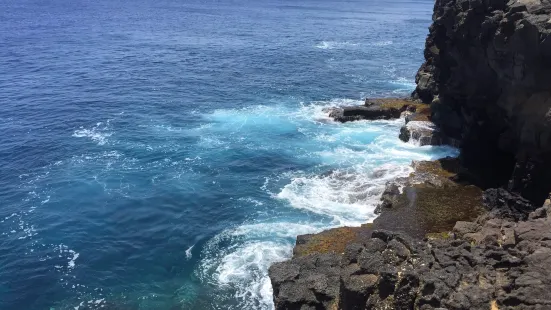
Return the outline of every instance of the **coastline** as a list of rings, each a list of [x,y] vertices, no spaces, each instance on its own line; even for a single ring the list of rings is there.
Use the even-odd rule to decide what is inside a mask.
[[[90,2],[84,15],[81,6],[55,2],[42,3],[37,16],[37,2],[7,3],[2,21],[7,49],[3,49],[5,103],[2,107],[4,182],[5,206],[1,215],[5,251],[1,276],[6,289],[1,292],[0,309],[214,309],[274,309],[273,296],[268,271],[270,264],[291,258],[296,236],[339,226],[357,226],[375,219],[374,209],[387,181],[410,173],[410,159],[425,160],[457,155],[457,150],[446,146],[431,148],[400,142],[398,135],[404,120],[359,121],[340,124],[329,120],[323,108],[364,103],[359,98],[408,96],[415,86],[414,74],[422,60],[422,48],[434,1],[424,1],[283,3],[271,1],[214,3],[201,1],[142,2],[127,7],[113,2]]]
[[[337,227],[317,233],[297,236],[292,259],[272,265],[269,270],[276,309],[365,309],[389,309],[517,309],[520,304],[522,309],[542,309],[551,304],[551,296],[547,289],[551,275],[546,269],[551,257],[551,203],[549,199],[541,206],[505,189],[484,187],[483,178],[462,166],[460,157],[446,157],[430,161],[411,161],[412,171],[408,177],[400,177],[388,182],[376,210],[377,218],[358,227]],[[437,129],[427,131],[422,128],[419,135],[414,131],[408,136],[418,145],[440,145],[447,141],[458,142],[441,136]],[[404,121],[403,129],[417,117],[415,109],[408,109],[409,100],[405,100],[398,108]],[[365,116],[349,116],[342,121],[365,119]],[[384,118],[386,114],[377,112],[373,119]],[[430,119],[419,121],[433,125]],[[333,113],[333,117],[337,119],[343,115]],[[380,102],[399,100],[386,98]],[[424,118],[427,110],[421,109]]]
[[[300,309],[305,304],[316,304],[315,308],[321,305],[323,309],[343,309],[348,307],[339,304],[340,280],[341,270],[334,274],[331,268],[345,268],[340,265],[350,252],[361,252],[365,245],[370,243],[374,235],[384,231],[399,231],[412,240],[419,242],[429,240],[448,239],[456,221],[475,221],[478,215],[484,214],[482,189],[464,180],[458,158],[446,157],[437,160],[429,161],[413,161],[411,165],[413,172],[405,177],[399,177],[387,183],[385,190],[382,194],[377,209],[378,217],[371,223],[367,223],[357,227],[346,226],[329,229],[315,234],[298,235],[293,252],[293,257],[290,261],[274,264],[270,269],[270,276],[274,290],[276,309]],[[397,114],[404,122],[404,126],[418,116],[415,110],[419,109],[425,116],[427,111],[422,103],[411,105],[412,101],[395,98],[378,99],[380,106],[368,105],[376,109],[386,110],[389,106],[385,102],[399,103],[389,108],[401,111]],[[322,286],[334,292],[316,301],[308,300],[307,296],[316,285],[320,285],[316,280],[307,280],[312,286],[308,287],[302,280],[304,267],[307,278],[324,278]],[[343,120],[341,114],[331,111],[333,117],[338,121],[365,119],[365,116],[349,116]],[[417,145],[428,145],[427,141],[434,141],[431,137],[432,131],[423,136],[428,138],[423,144],[421,136],[414,138]],[[331,261],[330,268],[325,264],[310,270],[321,258]],[[291,281],[288,277],[289,271],[296,269],[297,261],[300,269]],[[375,112],[373,119],[387,118],[388,112]],[[343,108],[351,111],[362,110],[363,106]],[[455,198],[461,199],[465,203],[457,208]],[[301,292],[297,296],[289,297],[292,292]],[[436,145],[442,144],[437,140]],[[430,122],[424,118],[423,122]]]
[[[276,309],[546,309],[551,306],[551,275],[548,270],[551,260],[551,204],[549,200],[551,189],[551,124],[548,116],[551,110],[551,83],[551,72],[549,55],[551,38],[550,25],[551,7],[539,1],[479,2],[441,0],[435,3],[433,21],[425,48],[425,61],[416,76],[417,87],[411,97],[398,106],[388,107],[394,99],[367,100],[362,107],[346,107],[329,113],[335,120],[345,122],[363,119],[386,119],[402,116],[406,119],[399,138],[406,142],[413,139],[420,145],[450,145],[459,147],[461,156],[430,162],[412,162],[414,171],[409,177],[398,179],[388,184],[378,207],[380,214],[372,223],[356,227],[340,227],[316,234],[298,236],[292,260],[272,265],[270,272]]]

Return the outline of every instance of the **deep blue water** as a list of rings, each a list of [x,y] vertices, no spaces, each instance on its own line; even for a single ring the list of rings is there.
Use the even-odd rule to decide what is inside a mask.
[[[290,258],[295,236],[341,225],[357,225],[374,219],[373,209],[386,181],[409,172],[411,159],[429,159],[455,153],[454,149],[417,146],[400,142],[397,137],[402,120],[338,124],[327,120],[323,107],[360,103],[365,96],[405,96],[414,88],[414,75],[420,63],[433,3],[427,0],[371,0],[359,1],[307,0],[210,1],[190,0],[47,0],[0,0],[0,243],[0,309],[273,309],[271,287],[266,273],[270,263]]]

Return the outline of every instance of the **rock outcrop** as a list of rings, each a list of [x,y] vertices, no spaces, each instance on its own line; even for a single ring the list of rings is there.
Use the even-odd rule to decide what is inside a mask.
[[[395,119],[400,117],[402,113],[408,111],[412,113],[416,111],[418,106],[425,106],[424,104],[420,104],[415,102],[410,99],[382,98],[384,99],[366,99],[364,105],[333,108],[329,111],[329,117],[330,117],[339,122],[345,122],[361,120],[366,120]]]
[[[482,207],[482,192],[476,187],[462,185],[453,180],[458,179],[458,161],[452,157],[435,161],[421,161],[412,163],[415,172],[408,177],[389,183],[381,199],[381,214],[373,223],[355,227],[344,227],[332,229],[316,234],[298,236],[294,252],[294,258],[287,263],[275,264],[270,270],[277,309],[355,309],[338,304],[338,300],[342,300],[342,284],[348,287],[360,294],[360,290],[367,289],[362,295],[369,294],[372,285],[378,284],[378,276],[372,274],[358,277],[348,275],[343,279],[343,273],[349,266],[343,262],[349,255],[351,247],[361,251],[365,245],[373,243],[372,234],[384,228],[407,233],[409,240],[419,242],[426,234],[440,236],[439,232],[445,230],[451,231],[457,220],[475,220]],[[353,294],[347,292],[350,305],[356,302]],[[456,206],[455,198],[461,199],[462,205]],[[392,242],[392,246],[400,247]],[[358,309],[365,309],[358,305]]]
[[[437,0],[434,7],[433,22],[426,42],[425,61],[416,76],[417,87],[413,96],[431,105],[432,120],[445,135],[463,141],[461,158],[464,166],[486,177],[484,181],[487,187],[505,187],[538,204],[542,203],[551,188],[551,2],[546,0],[442,0]]]
[[[403,232],[414,238],[421,239],[428,235],[437,235],[443,231],[450,231],[457,221],[475,220],[483,210],[483,200],[481,188],[463,183],[457,158],[444,158],[436,161],[416,161],[411,164],[414,170],[408,177],[400,178],[388,183],[381,197],[381,202],[375,212],[380,215],[371,223],[364,224],[359,227],[342,227],[330,229],[316,234],[298,235],[293,253],[295,258],[318,253],[343,253],[348,243],[363,243],[370,239],[372,231],[383,229]],[[462,204],[456,203],[458,199]]]
[[[487,195],[490,202],[497,197],[503,203],[498,208],[507,207],[509,217],[499,218],[500,212],[492,212],[495,206],[488,205],[491,211],[474,222],[457,222],[452,232],[437,238],[417,240],[403,234],[382,230],[373,231],[371,238],[362,243],[349,243],[343,253],[319,253],[296,258],[290,261],[274,264],[270,271],[277,309],[445,309],[453,310],[487,309],[551,309],[551,241],[551,208],[549,204],[535,211],[533,207],[517,209],[518,205],[526,206],[527,200],[503,190],[495,190]]]
[[[413,141],[421,146],[430,145],[448,145],[457,146],[458,142],[454,139],[441,133],[437,126],[433,122],[429,121],[410,121],[401,128],[399,136],[400,139],[405,142]]]

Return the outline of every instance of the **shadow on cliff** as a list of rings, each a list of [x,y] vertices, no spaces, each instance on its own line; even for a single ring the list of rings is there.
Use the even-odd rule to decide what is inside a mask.
[[[461,163],[470,173],[471,181],[484,188],[503,187],[520,194],[540,206],[551,190],[551,27],[550,18],[551,6],[548,2],[536,0],[524,1],[456,1],[438,0],[435,5],[433,19],[426,42],[424,55],[426,60],[419,70],[416,77],[417,86],[413,97],[431,105],[432,120],[447,135],[461,141]]]

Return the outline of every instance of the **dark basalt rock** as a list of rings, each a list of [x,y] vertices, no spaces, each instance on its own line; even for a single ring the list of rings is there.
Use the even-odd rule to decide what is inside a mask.
[[[393,108],[383,108],[380,106],[352,106],[350,107],[345,107],[332,111],[329,116],[340,122],[344,122],[364,119],[367,120],[388,119],[399,118],[401,113],[399,109]]]
[[[452,140],[441,134],[437,127],[432,122],[428,121],[410,121],[405,125],[401,128],[399,136],[400,139],[405,142],[412,140],[419,144],[420,146],[431,145],[453,144]]]
[[[424,54],[426,60],[419,70],[416,77],[417,86],[413,97],[431,105],[431,119],[445,135],[461,141],[461,157],[463,166],[482,175],[486,187],[505,187],[540,205],[551,189],[551,3],[547,0],[494,0],[490,1],[470,0],[437,0],[434,7],[433,23],[430,27]]]
[[[345,227],[332,229],[317,234],[298,236],[294,252],[294,258],[290,261],[273,265],[270,271],[277,309],[382,309],[386,308],[408,309],[415,303],[416,297],[415,292],[419,285],[419,277],[411,266],[403,264],[411,257],[415,257],[413,244],[421,242],[425,233],[439,230],[443,227],[451,230],[456,219],[475,214],[468,200],[483,202],[480,190],[468,187],[466,197],[459,185],[449,179],[457,174],[456,159],[446,158],[435,162],[414,162],[416,173],[411,176],[388,184],[381,201],[388,200],[392,204],[384,207],[383,214],[372,223],[357,227]],[[325,287],[325,279],[334,279],[334,268],[327,271],[317,265],[319,259],[324,255],[333,260],[336,256],[339,262],[338,295],[322,294],[316,291],[316,287]],[[464,205],[459,208],[447,203],[451,201],[446,193],[453,193],[453,196],[462,198]],[[383,229],[384,227],[409,233],[417,239]],[[442,206],[436,211],[431,210],[435,203]],[[328,291],[334,292],[335,287],[330,283]],[[413,217],[419,219],[411,224],[408,219]],[[400,192],[400,186],[405,186],[406,192]],[[449,187],[455,187],[455,192],[448,191]]]
[[[269,269],[274,289],[276,309],[453,309],[457,310],[480,309],[551,309],[551,204],[549,203],[529,214],[526,221],[516,221],[508,217],[502,218],[497,214],[481,216],[476,222],[458,222],[454,229],[455,237],[419,240],[411,239],[405,235],[384,230],[373,230],[372,237],[361,244],[349,244],[344,254],[313,254],[276,264]]]
[[[335,309],[340,291],[341,260],[340,256],[333,254],[316,254],[296,259],[291,262],[277,263],[270,267],[270,276],[272,280],[272,285],[274,293],[274,300],[278,309]]]
[[[512,221],[527,220],[529,215],[535,208],[531,202],[514,193],[509,192],[501,188],[497,189],[489,189],[484,192],[484,200],[485,204],[489,209],[491,216],[495,217],[511,219]]]
[[[390,208],[397,201],[399,194],[400,196],[400,191],[399,186],[395,183],[392,182],[387,184],[384,192],[383,193],[381,197],[381,202],[376,208],[374,212],[377,214],[381,213],[383,208]]]
[[[329,111],[329,117],[330,117],[339,122],[344,122],[362,120],[375,120],[386,119],[384,120],[399,118],[402,114],[402,113],[407,111],[412,113],[416,111],[418,106],[424,107],[428,105],[418,103],[408,99],[383,98],[381,99],[366,99],[365,104],[360,106],[354,106],[334,108]]]
[[[551,309],[551,235],[551,203],[548,198],[541,209],[518,194],[501,189],[487,189],[482,196],[479,188],[456,182],[461,168],[456,159],[447,158],[436,161],[413,162],[415,172],[409,177],[388,184],[383,196],[392,202],[372,224],[354,228],[344,227],[298,238],[294,259],[275,264],[268,270],[272,281],[276,309],[454,309],[458,310],[477,309]],[[487,211],[477,218],[467,219],[475,209],[468,204],[482,204]]]

